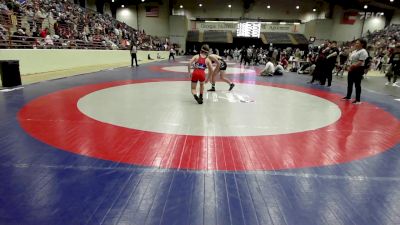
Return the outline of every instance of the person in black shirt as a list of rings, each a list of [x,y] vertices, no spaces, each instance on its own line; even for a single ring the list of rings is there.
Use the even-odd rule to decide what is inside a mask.
[[[391,64],[391,68],[387,74],[386,75],[388,79],[388,82],[384,85],[388,85],[391,84],[392,78],[393,76],[393,86],[398,86],[396,82],[397,80],[397,78],[400,72],[400,45],[397,45],[391,57],[390,56],[389,64]]]
[[[339,51],[337,47],[337,42],[335,41],[333,41],[325,51],[326,57],[326,62],[324,70],[324,74],[321,81],[321,85],[325,85],[325,84],[327,78],[328,82],[327,86],[329,87],[331,86],[332,78],[332,72],[336,64],[338,53],[339,55]]]
[[[313,84],[314,82],[314,81],[318,80],[321,83],[324,78],[323,74],[325,66],[326,57],[326,53],[325,49],[326,49],[329,43],[325,41],[324,45],[321,46],[319,50],[318,55],[316,59],[316,65],[314,70],[311,75],[312,75],[312,79],[309,83]]]
[[[342,78],[343,76],[343,74],[346,68],[344,67],[346,67],[346,63],[348,59],[349,55],[349,50],[344,47],[343,47],[339,54],[339,64],[336,75],[337,77],[340,73]]]

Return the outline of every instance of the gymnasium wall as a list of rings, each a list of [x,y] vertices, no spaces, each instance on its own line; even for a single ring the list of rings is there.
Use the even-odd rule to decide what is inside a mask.
[[[139,27],[138,24],[137,16],[136,7],[135,5],[130,5],[123,8],[119,7],[117,10],[116,15],[116,19],[119,21],[123,22],[132,27],[136,29]]]
[[[97,12],[96,1],[97,0],[86,0],[86,8],[87,8],[96,12]],[[111,16],[112,14],[111,9],[111,5],[110,7],[111,2],[104,2],[104,7],[103,9],[105,14],[107,14]]]
[[[361,37],[361,32],[365,35],[368,30],[371,32],[385,28],[385,16],[370,15],[365,21],[359,13],[355,11],[354,15],[346,18],[352,21],[348,21],[349,24],[344,24],[343,21],[345,19],[344,14],[353,10],[345,10],[339,6],[335,6],[332,19],[315,20],[305,23],[305,36],[308,37],[313,36],[317,38],[317,40],[322,40],[326,39],[335,40],[341,42],[346,41],[350,41]]]
[[[151,3],[141,4],[139,5],[138,18],[138,23],[139,29],[144,29],[146,32],[148,34],[160,37],[168,37],[169,35],[169,10],[168,1],[164,1],[164,3],[160,5],[156,3]],[[159,8],[159,13],[158,17],[150,17],[146,16],[145,6],[158,6]]]
[[[96,6],[96,0],[86,0],[86,8],[88,8],[94,11],[97,11]]]
[[[111,66],[116,64],[120,65],[121,64],[128,66],[130,65],[130,54],[129,50],[72,50],[47,49],[0,49],[0,60],[20,60],[20,69],[21,75],[68,70],[83,67],[88,67],[109,65]],[[154,51],[138,51],[138,60],[147,60],[147,56],[150,52],[152,59],[156,58],[158,52]],[[168,58],[169,52],[165,51],[159,51],[162,58]]]
[[[124,6],[126,7],[124,8],[119,7],[117,10],[116,17],[117,21],[118,20],[125,23],[134,28],[142,30],[144,29],[146,33],[152,35],[162,37],[169,37],[169,13],[168,0],[162,4],[154,3],[147,3],[139,4],[137,11],[135,5]],[[159,13],[157,17],[150,17],[146,16],[146,6],[158,6]]]
[[[243,0],[234,0],[230,1],[226,0],[218,0],[218,7],[210,7],[216,4],[214,0],[202,0],[203,7],[199,7],[198,4],[186,4],[178,1],[173,7],[175,11],[183,11],[178,7],[182,4],[184,6],[183,10],[185,15],[190,19],[197,18],[240,18],[242,17],[255,19],[259,18],[268,19],[275,19],[279,18],[284,19],[298,19],[303,20],[310,19],[310,13],[312,18],[324,16],[328,8],[328,4],[322,1],[306,0],[301,1],[301,6],[299,10],[295,9],[296,2],[292,0],[286,0],[272,1],[270,10],[267,7],[269,1],[256,1],[246,10],[244,9]],[[312,12],[313,7],[317,9],[317,12]],[[232,8],[228,8],[228,4],[232,4]]]
[[[400,24],[400,10],[396,10],[394,14],[390,23],[391,24]]]
[[[169,23],[170,31],[169,29],[170,34],[169,37],[171,42],[173,43],[177,43],[180,45],[181,49],[186,49],[186,40],[188,28],[187,30],[187,24],[188,22],[186,17],[184,16],[169,16]]]
[[[112,14],[110,2],[105,2],[104,5],[104,14],[108,14],[108,15],[112,16]]]
[[[361,31],[364,35],[368,30],[374,32],[372,31],[383,29],[385,26],[385,20],[384,16],[373,16],[364,20],[359,13],[357,16],[351,17],[355,20],[354,24],[343,24],[342,21],[344,13],[349,11],[342,8],[343,7],[336,6],[334,12],[334,17],[333,15],[334,20],[332,32],[332,39],[339,41],[348,41],[357,38],[361,37]]]

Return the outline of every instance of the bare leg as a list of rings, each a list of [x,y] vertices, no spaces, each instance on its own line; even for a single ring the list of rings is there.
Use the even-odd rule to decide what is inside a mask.
[[[197,83],[193,82],[191,82],[191,90],[192,94],[197,96],[197,90],[196,89]]]
[[[200,96],[202,97],[204,90],[204,82],[200,82]]]
[[[225,73],[226,75],[225,71],[220,71],[220,79],[225,82],[229,84],[233,83],[229,80],[230,79],[225,78]]]
[[[206,91],[215,91],[215,77],[218,72],[215,72],[212,74],[211,81],[210,80],[212,87]]]
[[[203,103],[203,99],[202,99],[204,87],[204,82],[201,82],[200,85],[200,96],[201,97],[197,96],[197,92],[196,88],[197,86],[197,82],[192,82],[191,85],[191,91],[194,97],[194,99],[199,103],[197,104],[201,104]]]
[[[226,78],[225,77],[225,73],[226,75],[225,71],[220,71],[220,79],[225,82],[229,84],[230,86],[229,91],[231,91],[235,85],[234,84],[232,81]]]

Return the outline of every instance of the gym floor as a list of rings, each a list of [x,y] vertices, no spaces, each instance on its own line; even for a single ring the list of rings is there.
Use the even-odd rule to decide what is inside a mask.
[[[232,91],[228,91],[229,85],[220,81],[216,85],[217,92],[204,92],[204,104],[199,105],[190,93],[190,82],[187,72],[188,58],[181,58],[174,62],[163,61],[143,64],[138,67],[124,67],[25,85],[15,89],[3,89],[0,95],[0,224],[9,225],[47,224],[56,225],[86,224],[175,225],[225,225],[229,224],[268,225],[305,225],[318,224],[369,225],[400,224],[400,87],[385,86],[385,77],[372,75],[362,83],[361,105],[355,105],[341,99],[346,92],[346,78],[334,77],[332,88],[308,83],[310,76],[287,72],[283,76],[261,77],[257,75],[262,67],[244,67],[232,61],[228,63],[227,77],[237,84]]]

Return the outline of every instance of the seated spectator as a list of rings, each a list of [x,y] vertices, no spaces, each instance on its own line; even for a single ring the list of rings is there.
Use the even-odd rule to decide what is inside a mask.
[[[281,63],[278,63],[278,64],[275,69],[275,71],[273,75],[283,75],[284,69]]]
[[[154,60],[153,57],[152,59],[149,53],[148,55],[148,60]]]
[[[275,68],[272,62],[271,63],[271,59],[269,56],[267,59],[267,62],[265,67],[260,73],[261,76],[273,76],[274,72],[275,72]]]
[[[44,28],[46,29],[42,29],[40,32],[40,37],[45,38],[46,38],[49,33],[49,32],[48,28]]]
[[[280,62],[285,70],[287,69],[288,65],[289,64],[287,59],[285,55],[284,57],[282,57]]]
[[[47,35],[44,40],[45,41],[45,45],[48,46],[53,46],[54,44],[54,43],[50,35]]]

